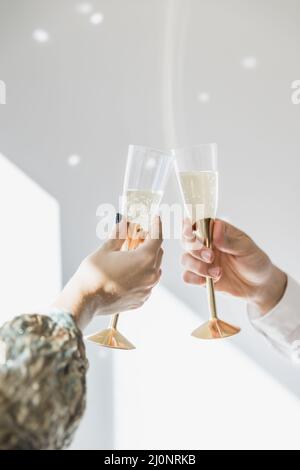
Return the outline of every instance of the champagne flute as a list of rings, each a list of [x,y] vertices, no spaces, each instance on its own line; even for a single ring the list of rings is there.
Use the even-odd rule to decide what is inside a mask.
[[[149,232],[152,218],[157,212],[162,199],[166,182],[171,166],[173,159],[172,155],[160,150],[139,146],[130,145],[129,149],[124,180],[122,204],[122,211],[128,221],[127,238],[123,245],[122,249],[130,251],[138,247],[143,241],[146,233]],[[119,314],[117,313],[112,317],[108,328],[102,331],[87,337],[87,339],[100,345],[111,348],[127,350],[135,349],[135,346],[122,335],[118,329]]]
[[[217,144],[204,144],[197,146],[174,150],[172,152],[175,157],[175,162],[176,172],[184,203],[188,214],[192,224],[193,230],[196,236],[206,247],[211,248],[213,241],[213,228],[216,215],[218,200]],[[223,321],[218,318],[213,279],[206,276],[206,283],[208,302],[210,314],[210,320],[192,332],[192,336],[202,339],[218,339],[232,336],[240,332],[240,328],[231,325]]]

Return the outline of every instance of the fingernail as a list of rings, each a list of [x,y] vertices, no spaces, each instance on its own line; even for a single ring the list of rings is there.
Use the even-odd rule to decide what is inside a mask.
[[[220,276],[221,272],[221,268],[219,267],[213,267],[215,268],[210,268],[208,271],[208,273],[211,277],[216,278],[218,278]]]
[[[116,215],[116,224],[120,223],[122,219],[122,214],[118,213]]]
[[[200,253],[202,259],[207,262],[211,262],[213,259],[213,253],[209,250],[205,249],[201,251],[201,255]]]

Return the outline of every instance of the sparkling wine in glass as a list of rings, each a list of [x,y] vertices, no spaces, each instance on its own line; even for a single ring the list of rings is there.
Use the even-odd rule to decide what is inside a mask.
[[[198,146],[174,150],[172,152],[175,157],[175,164],[177,177],[181,191],[186,210],[191,221],[193,230],[196,236],[206,247],[211,248],[213,243],[213,228],[217,210],[218,198],[217,146],[216,144],[204,144]],[[191,334],[199,339],[218,339],[232,336],[240,332],[240,328],[231,325],[223,321],[218,318],[214,286],[213,278],[207,277],[206,282],[207,293],[210,316],[210,320],[202,325]]]
[[[159,206],[163,197],[165,185],[167,180],[173,159],[172,155],[160,150],[139,146],[130,145],[129,149],[124,180],[122,203],[122,212],[126,218],[127,222],[127,237],[121,249],[130,251],[135,249],[144,241],[146,233],[150,231],[153,216],[158,213]],[[100,345],[111,348],[127,350],[135,349],[134,345],[122,335],[118,329],[119,314],[117,313],[112,317],[108,327],[100,332],[90,335],[87,339]]]

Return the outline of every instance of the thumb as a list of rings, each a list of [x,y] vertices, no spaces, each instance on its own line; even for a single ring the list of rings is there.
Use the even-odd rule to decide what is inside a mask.
[[[239,256],[243,255],[248,254],[255,245],[253,241],[249,236],[239,229],[228,223],[222,220],[218,219],[214,223],[213,242],[214,246],[222,252],[230,254]]]
[[[137,249],[142,250],[150,250],[150,251],[159,249],[161,245],[163,240],[162,227],[161,218],[157,215],[155,215],[152,222],[149,232],[146,239],[142,245]]]
[[[102,245],[102,249],[104,250],[111,251],[119,251],[122,247],[127,237],[127,220],[124,218],[122,218],[121,222],[116,224],[113,229],[108,240]]]

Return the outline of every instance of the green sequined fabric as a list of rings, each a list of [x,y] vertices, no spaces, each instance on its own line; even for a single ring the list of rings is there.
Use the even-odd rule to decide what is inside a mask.
[[[21,315],[6,323],[0,329],[0,449],[61,449],[66,447],[70,444],[85,409],[86,385],[86,373],[88,365],[81,333],[69,313],[60,312],[49,315],[31,314]]]

